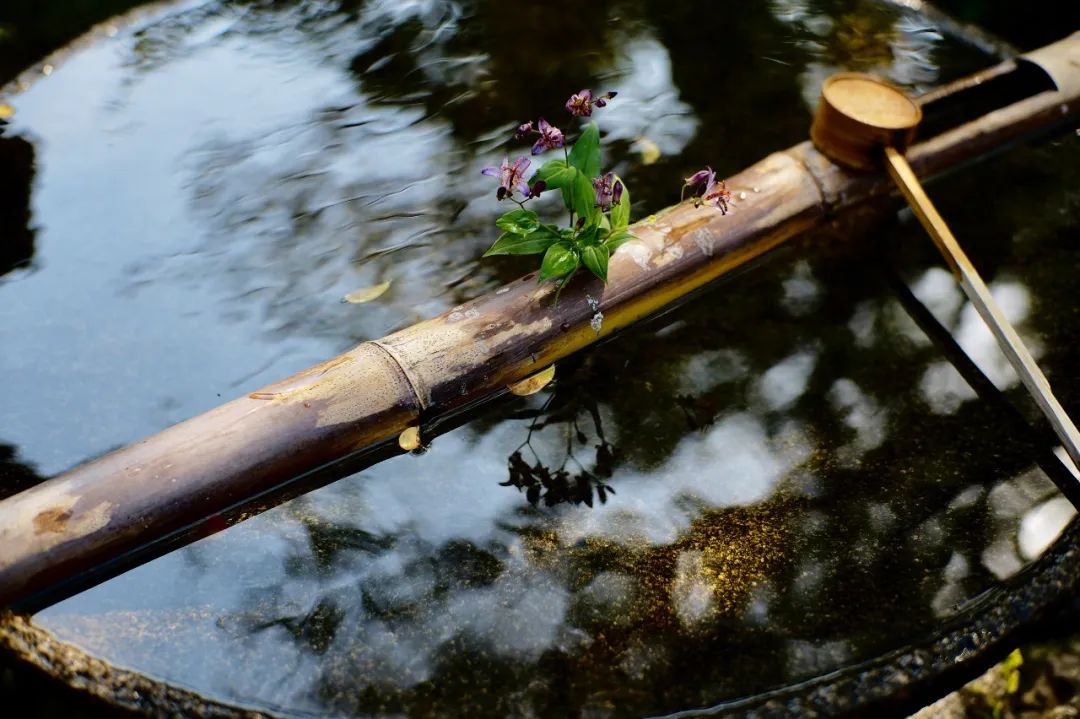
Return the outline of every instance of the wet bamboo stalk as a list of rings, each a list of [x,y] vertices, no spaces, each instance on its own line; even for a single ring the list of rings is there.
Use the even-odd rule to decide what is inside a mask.
[[[582,277],[563,292],[558,307],[552,307],[552,285],[538,285],[532,274],[439,316],[377,340],[364,343],[338,357],[74,469],[0,503],[0,605],[33,606],[34,596],[145,546],[202,527],[222,526],[221,515],[303,473],[397,437],[404,430],[456,412],[647,316],[803,232],[825,222],[838,211],[892,190],[885,173],[852,174],[832,164],[807,142],[768,157],[729,179],[736,211],[725,216],[712,207],[677,206],[632,227],[637,239],[624,245],[611,259],[608,285]],[[911,147],[907,157],[920,176],[932,175],[1039,132],[1045,132],[1075,118],[1080,110],[1080,70],[1072,65],[1080,52],[1080,34],[1040,51],[1039,63],[1050,67],[1060,89],[1039,93]],[[954,93],[979,84],[979,76],[956,82]],[[980,75],[990,79],[1004,71],[993,67]],[[935,91],[934,101],[951,95],[948,88]]]

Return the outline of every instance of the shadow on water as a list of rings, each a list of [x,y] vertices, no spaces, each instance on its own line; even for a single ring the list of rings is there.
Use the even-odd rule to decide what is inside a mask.
[[[0,85],[7,83],[32,63],[39,61],[46,54],[74,39],[92,25],[143,3],[138,0],[44,0],[6,0],[0,10]]]
[[[13,270],[29,266],[33,257],[35,232],[31,226],[30,198],[34,172],[34,149],[32,144],[23,138],[5,136],[3,123],[0,119],[0,166],[4,170],[0,178],[0,278]]]
[[[1025,12],[1015,3],[1005,0],[939,0],[936,4],[959,20],[979,26],[1005,37],[1026,52],[1060,39],[1061,34],[1080,27],[1080,7],[1071,3],[1051,3],[1038,6],[1038,12]]]
[[[1041,434],[1021,436],[999,405],[980,399],[889,284],[896,275],[1029,422],[1035,419],[1004,360],[906,212],[856,233],[836,229],[807,238],[668,314],[562,364],[551,390],[495,404],[466,426],[439,438],[425,455],[386,461],[107,582],[36,616],[40,625],[110,661],[231,701],[302,714],[627,715],[705,705],[836,670],[904,645],[938,626],[1040,555],[1072,513],[1036,461],[1053,468]],[[476,260],[492,239],[493,192],[478,170],[501,157],[515,122],[557,109],[580,86],[618,89],[619,99],[596,118],[610,142],[608,161],[633,189],[635,218],[677,201],[679,178],[707,162],[726,174],[804,138],[818,82],[835,69],[875,70],[916,91],[989,62],[915,15],[863,0],[751,2],[710,15],[693,2],[524,3],[371,0],[352,3],[193,3],[153,17],[83,51],[18,97],[13,128],[35,139],[40,167],[32,201],[41,269],[0,286],[0,326],[17,351],[0,359],[10,390],[0,417],[21,461],[49,473],[160,428],[364,340],[444,310],[521,274],[529,262]],[[973,173],[953,176],[932,190],[1014,322],[1031,338],[1066,407],[1077,404],[1074,282],[1078,152],[1075,144],[1019,149]],[[342,294],[386,279],[394,284],[378,301],[360,307],[340,304]],[[62,339],[74,359],[64,370],[12,358],[44,355]],[[77,129],[55,121],[69,100],[87,114]]]
[[[0,443],[0,499],[7,497],[29,488],[46,479],[39,475],[32,466],[18,461],[16,448],[8,444]]]

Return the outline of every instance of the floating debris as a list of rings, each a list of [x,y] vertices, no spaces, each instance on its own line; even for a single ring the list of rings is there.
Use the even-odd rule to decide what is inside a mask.
[[[342,302],[356,304],[369,302],[383,295],[390,287],[392,281],[386,281],[375,285],[360,289],[345,295],[342,299]]]
[[[534,394],[542,389],[551,382],[555,374],[555,365],[552,365],[547,368],[523,380],[514,384],[508,385],[508,388],[511,393],[518,396],[526,396]]]
[[[417,426],[411,426],[404,430],[399,436],[398,441],[399,447],[403,450],[410,452],[420,449],[422,445],[420,434],[420,428]]]
[[[639,137],[635,142],[634,146],[640,154],[642,164],[647,165],[651,165],[657,162],[662,156],[662,152],[659,146],[653,141],[645,137]]]

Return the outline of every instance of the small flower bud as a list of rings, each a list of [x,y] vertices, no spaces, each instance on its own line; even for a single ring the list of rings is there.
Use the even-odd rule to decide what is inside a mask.
[[[707,166],[706,168],[698,171],[689,177],[685,178],[685,187],[689,189],[694,189],[701,185],[702,190],[711,185],[715,177],[715,173]]]
[[[520,125],[515,134],[515,139],[520,141],[524,139],[529,135],[535,132],[532,121],[530,121]]]

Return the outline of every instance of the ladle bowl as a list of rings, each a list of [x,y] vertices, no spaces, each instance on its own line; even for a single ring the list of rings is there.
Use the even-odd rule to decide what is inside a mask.
[[[901,90],[876,77],[860,73],[840,73],[828,77],[824,83],[811,130],[812,141],[821,152],[837,163],[853,169],[864,170],[879,169],[882,164],[882,147],[889,146],[904,152],[922,118],[922,109]]]

